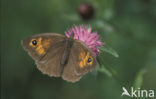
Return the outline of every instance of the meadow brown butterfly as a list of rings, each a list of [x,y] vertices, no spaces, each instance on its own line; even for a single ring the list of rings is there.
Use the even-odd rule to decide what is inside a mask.
[[[73,39],[73,36],[72,36],[68,38],[64,35],[63,35],[56,33],[42,33],[44,34],[40,34],[29,37],[23,40],[22,41],[22,45],[24,48],[35,61],[37,67],[41,72],[50,76],[58,77],[62,77],[65,80],[70,82],[74,82],[79,81],[82,76],[88,72],[91,71],[95,70],[97,63],[96,59],[93,53],[90,48],[81,41],[76,39]]]

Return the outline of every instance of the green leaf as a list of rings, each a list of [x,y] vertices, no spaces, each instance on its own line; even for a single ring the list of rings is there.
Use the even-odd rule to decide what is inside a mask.
[[[155,78],[156,72],[156,67],[152,65],[150,65],[152,66],[148,65],[145,67],[145,71],[143,75],[142,87],[148,89],[156,89],[156,78],[155,80],[156,76]]]
[[[137,73],[134,84],[134,88],[136,88],[136,89],[141,87],[143,82],[143,76],[145,72],[144,68],[143,70],[142,68],[139,73],[138,71],[138,75]]]
[[[105,65],[104,66],[104,62],[102,56],[98,56],[97,59],[97,60],[99,64],[99,65],[97,70],[100,72],[104,73],[110,77],[112,76],[112,73],[110,69]]]
[[[107,45],[102,46],[104,47],[99,47],[99,50],[102,52],[106,52],[112,55],[117,58],[119,57],[118,53],[113,49]]]
[[[110,66],[106,65],[106,64],[103,59],[102,56],[98,56],[97,59],[97,60],[99,64],[98,69],[96,69],[100,72],[104,73],[110,77],[114,78],[117,82],[118,81],[121,86],[125,85],[124,84],[122,80],[120,78],[115,70]]]
[[[116,71],[112,68],[109,66],[105,64],[104,63],[103,58],[100,56],[97,57],[98,64],[99,62],[98,71],[106,74],[111,77],[113,77],[115,74],[116,76]]]
[[[107,69],[106,70],[105,66],[98,66],[98,71],[104,73],[110,77],[112,77],[112,73]]]

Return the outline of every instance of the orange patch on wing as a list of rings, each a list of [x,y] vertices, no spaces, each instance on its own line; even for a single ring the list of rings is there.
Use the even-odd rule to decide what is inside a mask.
[[[42,38],[41,37],[37,39],[32,39],[29,44],[30,46],[34,48],[39,55],[41,55],[45,54],[45,50],[42,45]],[[32,42],[34,40],[38,41],[37,42],[37,45],[33,45]]]
[[[81,60],[79,63],[80,68],[83,68],[89,65],[90,67],[93,63],[93,58],[91,57],[89,52],[86,53],[82,50],[80,53],[79,58],[79,60]],[[89,57],[91,60],[91,62],[88,62]]]
[[[51,40],[52,39],[47,39],[42,42],[44,43],[42,43],[44,48],[49,48],[50,44],[52,43]]]
[[[40,37],[37,41],[37,48],[34,50],[36,50],[38,54],[42,55],[45,54],[45,51],[42,45],[42,38]]]

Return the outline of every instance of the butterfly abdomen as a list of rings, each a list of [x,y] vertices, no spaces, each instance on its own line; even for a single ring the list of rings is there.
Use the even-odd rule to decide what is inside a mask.
[[[67,38],[65,42],[65,46],[63,54],[61,59],[61,63],[60,64],[64,66],[68,63],[69,56],[71,51],[71,48],[73,44],[73,39],[68,38],[70,39]]]

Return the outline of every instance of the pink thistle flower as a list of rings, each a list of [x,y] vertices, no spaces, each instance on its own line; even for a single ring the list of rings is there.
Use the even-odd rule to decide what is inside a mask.
[[[80,26],[74,26],[70,29],[65,32],[65,35],[69,38],[71,34],[74,34],[74,39],[77,39],[82,41],[83,42],[91,49],[95,56],[99,54],[100,54],[100,49],[99,51],[98,47],[103,46],[103,42],[100,41],[99,36],[97,33],[98,32],[91,32],[91,28],[89,25],[89,27],[82,25]]]

